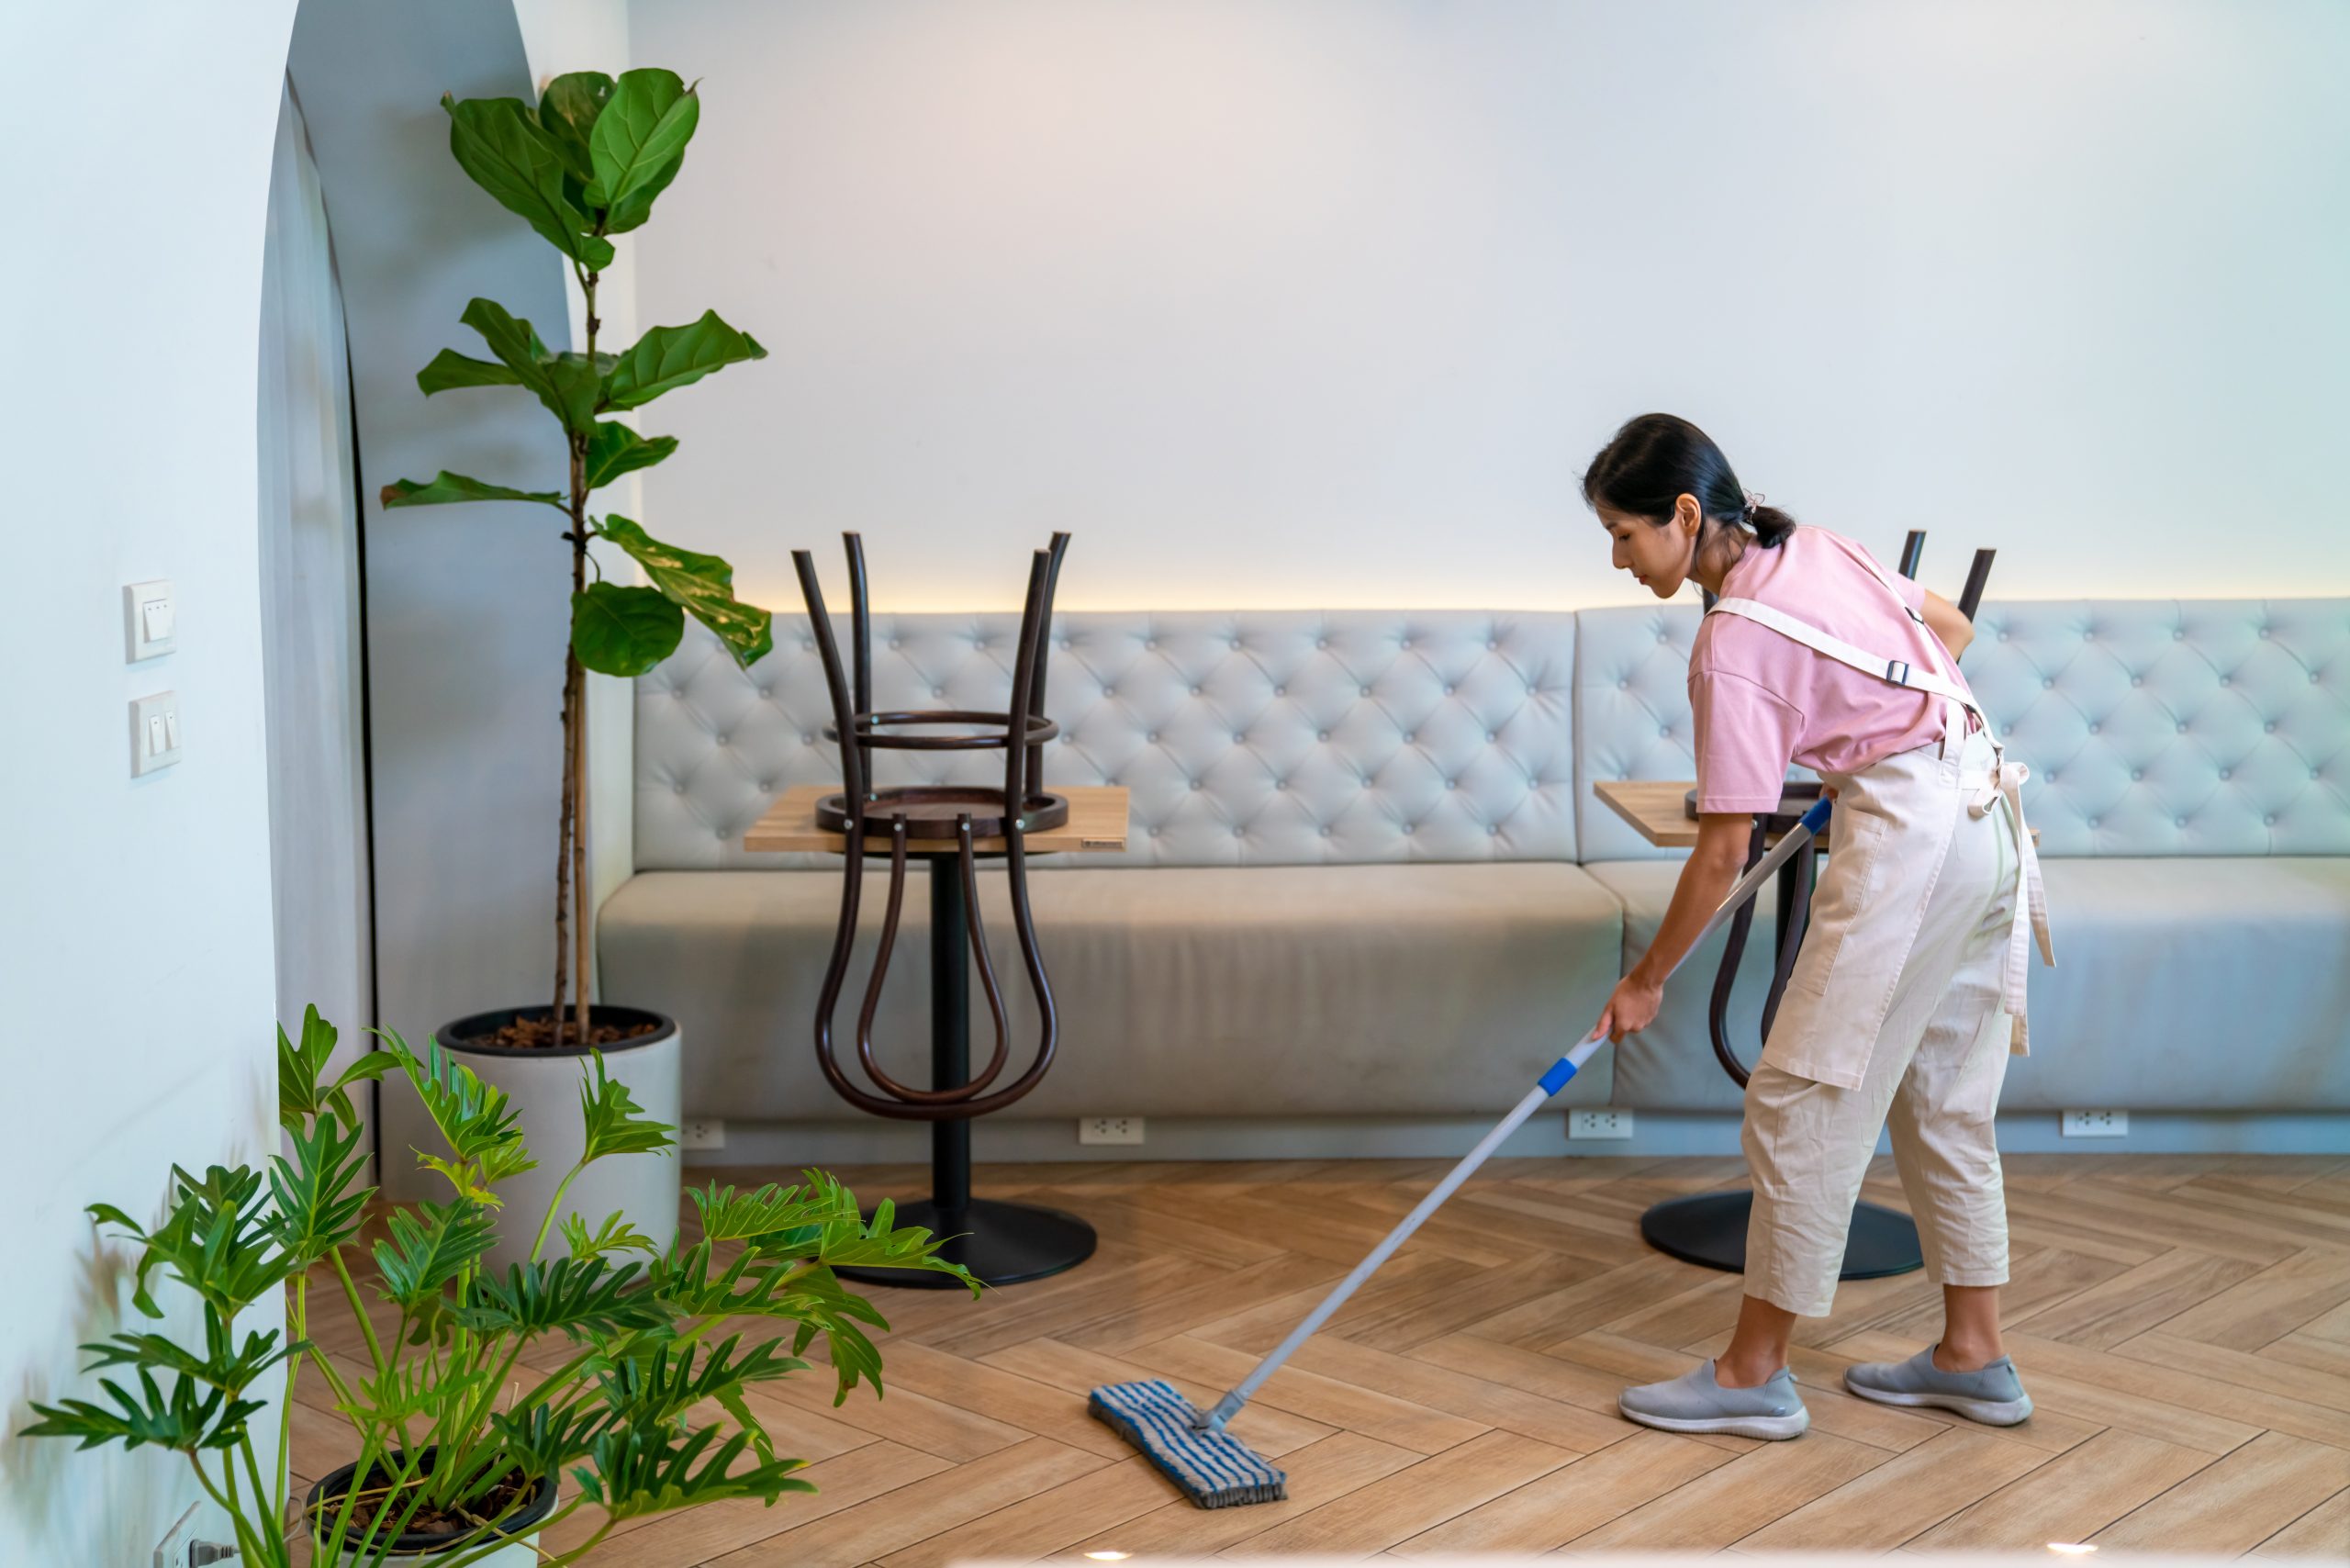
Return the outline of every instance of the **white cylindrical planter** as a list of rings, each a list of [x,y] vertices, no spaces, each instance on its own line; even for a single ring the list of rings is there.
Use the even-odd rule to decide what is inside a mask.
[[[536,1168],[496,1185],[502,1201],[498,1242],[487,1258],[496,1271],[525,1260],[558,1184],[579,1159],[585,1143],[580,1104],[582,1082],[593,1080],[592,1054],[582,1048],[500,1047],[481,1043],[517,1014],[514,1009],[464,1017],[440,1030],[436,1039],[489,1085],[508,1093]],[[542,1256],[564,1256],[560,1227],[565,1214],[581,1216],[592,1233],[616,1211],[666,1252],[677,1236],[681,1183],[677,1153],[674,1148],[661,1153],[610,1155],[587,1167],[571,1183]],[[592,1023],[655,1023],[651,1032],[599,1047],[607,1076],[623,1084],[644,1115],[674,1128],[681,1117],[681,1033],[672,1018],[650,1011],[599,1004],[592,1011]],[[621,1254],[621,1262],[642,1254]]]

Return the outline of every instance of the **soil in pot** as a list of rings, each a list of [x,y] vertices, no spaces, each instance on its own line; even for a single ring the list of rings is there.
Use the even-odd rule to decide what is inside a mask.
[[[459,1507],[442,1508],[426,1503],[407,1520],[397,1543],[410,1548],[454,1545],[478,1534],[488,1521],[505,1516],[499,1529],[502,1534],[527,1533],[549,1509],[532,1495],[536,1484],[518,1467],[491,1484],[487,1492]],[[397,1471],[377,1464],[350,1504],[346,1540],[354,1542],[365,1538],[380,1515],[396,1521],[409,1500],[407,1491],[424,1483],[421,1475],[398,1493],[392,1491]],[[314,1490],[308,1502],[312,1517],[327,1526],[335,1520],[352,1484],[352,1466],[345,1466]],[[421,1467],[429,1475],[431,1463],[429,1452]]]
[[[520,1011],[501,1025],[482,1035],[466,1036],[462,1043],[504,1049],[576,1049],[581,1046],[573,1012],[567,1008],[559,1018],[552,1017],[545,1009]],[[605,1008],[591,1008],[588,1045],[599,1048],[651,1034],[660,1027],[659,1023],[630,1013],[617,1021],[605,1015]]]

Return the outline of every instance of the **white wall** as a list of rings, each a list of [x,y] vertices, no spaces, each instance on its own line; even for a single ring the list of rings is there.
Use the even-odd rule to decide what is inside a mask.
[[[1995,596],[2350,592],[2339,447],[2350,390],[2350,106],[2334,80],[2350,51],[2350,8],[2333,0],[2091,0],[1886,5],[1874,0],[1182,0],[1106,6],[1084,0],[632,0],[633,58],[701,78],[706,109],[689,163],[639,243],[641,318],[673,322],[713,306],[775,353],[644,411],[686,444],[645,486],[658,532],[737,561],[748,593],[793,606],[787,550],[867,530],[879,599],[900,609],[1011,605],[1048,529],[1078,531],[1063,596],[1069,606],[1376,605],[1553,607],[1626,600],[1573,487],[1583,464],[1623,417],[1662,406],[1710,428],[1754,489],[1890,554],[1908,527],[1931,530],[1927,580],[1953,592],[1973,545],[2001,548]]]
[[[13,164],[10,239],[0,250],[0,300],[13,364],[4,413],[11,441],[8,614],[0,617],[0,711],[11,759],[0,771],[0,979],[5,979],[7,1121],[0,1149],[8,1287],[0,1293],[0,1375],[9,1437],[0,1442],[0,1563],[139,1564],[196,1492],[182,1461],[153,1452],[87,1454],[14,1438],[29,1401],[85,1391],[75,1345],[113,1332],[128,1294],[112,1256],[96,1263],[85,1203],[108,1200],[144,1218],[158,1212],[171,1164],[237,1163],[265,1151],[274,1122],[272,924],[256,521],[255,376],[264,214],[292,0],[193,7],[173,0],[116,0],[100,16],[80,6],[12,7],[13,113],[58,132]],[[178,652],[137,667],[124,665],[121,585],[169,577],[179,592]],[[185,761],[142,780],[129,778],[129,700],[166,688],[182,697]]]

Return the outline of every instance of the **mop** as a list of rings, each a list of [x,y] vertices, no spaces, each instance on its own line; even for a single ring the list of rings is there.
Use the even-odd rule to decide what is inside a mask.
[[[1092,1414],[1118,1432],[1200,1506],[1207,1508],[1274,1501],[1286,1497],[1286,1474],[1225,1431],[1225,1426],[1259,1389],[1516,1129],[1572,1080],[1606,1040],[1597,1034],[1579,1043],[1548,1070],[1520,1102],[1316,1307],[1243,1381],[1203,1414],[1166,1380],[1137,1381],[1095,1388],[1088,1402]],[[1815,838],[1829,819],[1831,802],[1823,798],[1743,877],[1708,919],[1699,942],[1737,912],[1779,868]]]

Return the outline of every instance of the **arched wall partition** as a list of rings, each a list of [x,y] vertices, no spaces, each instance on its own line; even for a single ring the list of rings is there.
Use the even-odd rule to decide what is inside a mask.
[[[479,352],[457,319],[471,297],[495,297],[559,349],[570,341],[565,274],[555,252],[467,180],[451,157],[442,96],[536,95],[514,6],[472,0],[304,0],[294,27],[287,69],[308,122],[348,316],[364,556],[378,1019],[416,1040],[453,1015],[540,996],[551,976],[562,658],[567,633],[567,554],[557,531],[518,508],[457,507],[384,513],[375,496],[386,481],[453,468],[532,487],[558,487],[566,454],[535,402],[494,392],[424,398],[414,374],[443,345]],[[407,1096],[386,1096],[384,1148],[420,1142],[402,1122]],[[391,1159],[385,1174],[397,1182],[407,1162]]]

